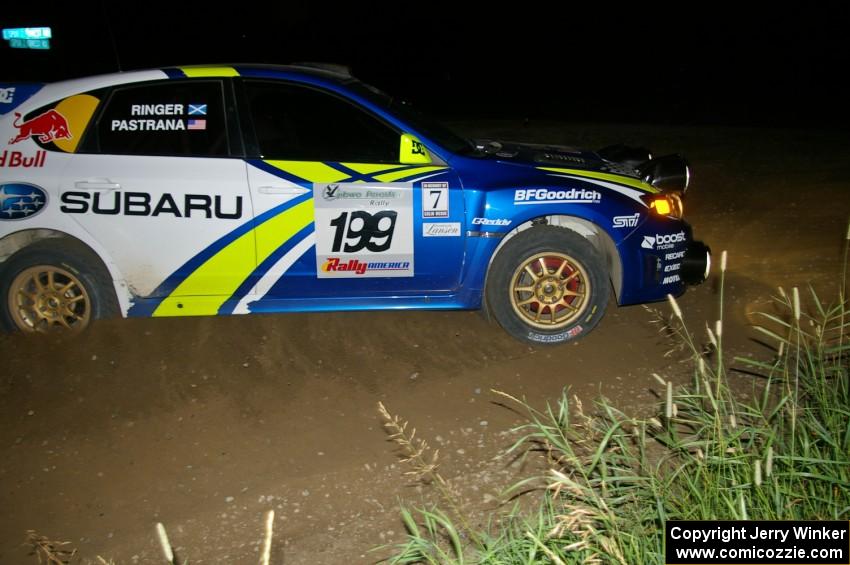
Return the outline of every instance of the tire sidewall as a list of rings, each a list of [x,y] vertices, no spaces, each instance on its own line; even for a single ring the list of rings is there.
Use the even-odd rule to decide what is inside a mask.
[[[603,316],[607,306],[610,290],[609,276],[603,259],[590,242],[579,234],[568,229],[552,226],[536,226],[520,232],[505,243],[493,260],[486,286],[486,298],[490,313],[507,332],[517,339],[533,345],[557,345],[578,339],[595,327]],[[527,258],[542,252],[555,252],[567,254],[584,268],[590,283],[590,294],[581,317],[568,325],[549,332],[529,325],[514,311],[510,298],[512,278],[516,270]]]

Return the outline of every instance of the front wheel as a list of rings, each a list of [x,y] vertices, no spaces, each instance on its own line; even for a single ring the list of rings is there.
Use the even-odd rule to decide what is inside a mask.
[[[493,261],[487,282],[486,299],[494,317],[505,330],[517,339],[536,345],[559,344],[576,339],[590,330],[599,322],[607,306],[610,288],[605,262],[589,241],[572,231],[555,226],[536,226],[521,232],[505,243]]]

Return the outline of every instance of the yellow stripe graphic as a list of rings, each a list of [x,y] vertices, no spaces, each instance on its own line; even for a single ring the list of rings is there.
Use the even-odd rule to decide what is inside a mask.
[[[99,99],[86,94],[70,96],[61,101],[54,109],[66,118],[72,137],[69,139],[60,138],[53,141],[54,145],[63,151],[70,153],[74,153],[88,123],[99,103]]]
[[[180,69],[188,77],[232,77],[239,76],[238,72],[232,67],[181,67]]]
[[[283,171],[306,180],[313,183],[327,183],[338,182],[343,180],[349,178],[349,175],[340,171],[321,162],[312,162],[271,160],[267,160],[266,163]]]
[[[154,317],[171,316],[216,315],[221,306],[255,270],[256,266],[264,261],[278,248],[313,221],[313,199],[301,203],[263,223],[240,237],[206,261],[177,286],[171,295],[162,301],[153,314]],[[252,260],[255,256],[255,240],[256,244],[256,262]],[[251,257],[252,261],[245,261],[245,257]]]
[[[654,193],[659,193],[658,189],[637,179],[611,174],[591,171],[562,168],[542,167],[537,167],[541,170],[549,171],[608,181],[615,183],[632,187],[645,192]]]
[[[435,166],[425,166],[407,170],[384,174],[374,175],[377,180],[383,182],[389,182],[418,174],[424,174],[430,172],[443,170],[447,167]]]
[[[292,237],[312,222],[314,218],[314,205],[313,200],[309,199],[295,206],[289,210],[265,222],[256,228],[258,264],[266,260],[271,254]]]
[[[371,174],[383,171],[386,171],[399,168],[400,165],[396,164],[389,165],[387,164],[352,163],[340,163],[344,166],[361,174]]]

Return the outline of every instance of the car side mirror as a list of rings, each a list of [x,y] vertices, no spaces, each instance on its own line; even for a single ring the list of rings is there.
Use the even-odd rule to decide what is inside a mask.
[[[432,160],[426,147],[414,136],[405,132],[400,138],[400,146],[399,163],[404,164],[416,165],[425,164],[431,164]]]

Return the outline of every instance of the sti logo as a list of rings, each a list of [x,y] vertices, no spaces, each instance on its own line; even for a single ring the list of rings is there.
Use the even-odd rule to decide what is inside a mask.
[[[613,228],[636,227],[638,223],[640,216],[639,212],[632,215],[616,216],[613,217]]]

